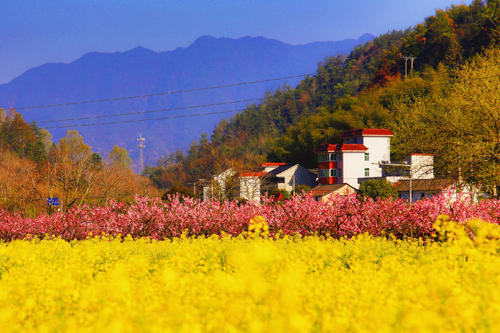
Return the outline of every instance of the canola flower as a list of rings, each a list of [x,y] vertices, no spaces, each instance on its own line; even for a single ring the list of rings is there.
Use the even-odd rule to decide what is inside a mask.
[[[238,236],[182,237],[161,241],[145,238],[134,240],[130,237],[90,236],[85,240],[68,242],[58,238],[21,240],[0,244],[0,326],[3,332],[399,332],[470,332],[495,331],[500,318],[500,279],[499,234],[496,226],[479,220],[470,221],[465,225],[441,216],[434,225],[439,242],[425,242],[421,239],[377,238],[367,234],[358,235],[354,239],[277,234],[270,238],[266,221],[261,216],[251,220],[247,234]]]

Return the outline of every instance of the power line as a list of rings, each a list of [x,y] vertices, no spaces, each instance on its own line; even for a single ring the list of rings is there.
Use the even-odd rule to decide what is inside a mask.
[[[238,110],[232,110],[213,112],[194,114],[188,115],[184,115],[172,116],[156,118],[147,119],[131,120],[119,121],[103,123],[81,124],[71,125],[59,126],[47,127],[43,127],[46,129],[62,128],[77,127],[84,127],[102,125],[117,124],[122,123],[141,122],[146,121],[159,120],[190,117],[218,114],[234,112],[239,112],[247,109],[240,109]]]
[[[53,120],[38,121],[37,124],[42,124],[47,123],[69,121],[93,119],[109,118],[123,116],[152,113],[161,112],[181,110],[196,108],[215,106],[222,105],[233,104],[247,102],[259,101],[265,99],[265,97],[261,98],[249,99],[244,100],[224,102],[199,105],[184,107],[173,108],[153,110],[124,113],[108,115],[93,116],[74,118],[59,119]],[[435,74],[422,74],[426,77],[431,76],[449,76],[446,74],[441,74],[437,73]],[[363,96],[372,95],[367,93],[368,94],[362,94]],[[373,94],[379,94],[378,92]]]
[[[70,121],[92,119],[108,118],[113,117],[141,114],[171,111],[188,109],[214,106],[232,104],[257,101],[265,99],[265,97],[262,98],[250,99],[235,101],[224,102],[193,106],[163,109],[143,111],[115,114],[110,115],[92,116],[76,118],[71,118],[51,120],[41,121],[37,122],[37,124],[51,123],[54,122]],[[450,78],[454,78],[446,73],[437,73],[433,74],[422,74],[423,77],[438,76],[446,77]],[[364,93],[357,96],[367,96],[387,93],[387,91],[382,92]],[[429,87],[448,83],[443,83],[441,84],[430,85],[426,87]],[[485,66],[488,67],[497,67],[498,65]],[[398,92],[395,88],[393,91]]]
[[[16,110],[50,107],[65,106],[82,104],[97,103],[110,101],[114,101],[128,99],[133,99],[145,97],[149,97],[167,95],[206,90],[216,89],[237,86],[259,83],[268,82],[287,79],[300,77],[317,75],[319,73],[309,73],[307,74],[303,74],[291,76],[261,80],[232,84],[223,85],[191,89],[168,92],[132,96],[112,98],[104,99],[83,101],[75,102],[63,103],[40,105],[15,107]],[[435,57],[435,55],[430,55],[426,56],[420,56],[421,60],[423,58]],[[463,49],[462,51],[467,51],[474,50],[477,48]]]
[[[187,115],[183,115],[164,117],[147,119],[131,120],[119,121],[102,123],[82,124],[59,126],[44,127],[46,129],[68,128],[71,127],[83,127],[124,123],[138,122],[169,119],[179,118],[192,117],[216,114],[221,114],[225,113],[246,111],[248,109],[240,109],[238,110],[231,110],[215,112],[202,113]],[[383,91],[363,94],[360,96],[352,96],[355,97],[359,97],[384,94],[388,93],[387,90]],[[256,99],[237,101],[213,103],[219,105],[228,104],[246,101],[261,100],[262,99]],[[500,73],[499,75],[495,75],[475,78],[468,80],[481,80],[496,77],[500,77]],[[451,83],[446,82],[432,85],[428,85],[424,88],[435,86],[447,85]],[[158,112],[163,110],[151,110],[153,111],[137,112],[135,113]],[[66,119],[63,121],[73,120],[86,119],[84,118],[75,118],[71,119]],[[185,109],[198,107],[202,107],[203,105],[187,107]],[[94,117],[86,117],[89,119],[94,118],[105,117],[107,116],[98,116]],[[390,89],[394,92],[404,92],[394,89]],[[56,120],[52,121],[45,121],[50,122],[62,121],[64,120]],[[164,109],[167,110],[175,110],[173,109]],[[410,87],[409,87],[409,89],[415,89]],[[176,108],[179,109],[184,109],[182,108]],[[210,106],[211,104],[206,105]]]
[[[63,126],[45,127],[45,129],[59,128],[78,127],[84,127],[102,125],[116,124],[120,123],[141,122],[146,121],[159,120],[179,118],[191,117],[208,115],[235,112],[245,111],[247,109],[240,109],[238,110],[231,110],[215,112],[201,113],[197,114],[173,116],[156,118],[147,119],[131,120],[121,121],[102,123],[85,124],[69,125]],[[469,80],[477,80],[490,78],[495,77],[500,77],[500,74],[496,75],[471,79]],[[449,84],[447,83],[439,83],[441,84],[432,85],[430,86],[435,86]],[[361,96],[365,96],[369,94],[364,94]],[[376,93],[372,94],[375,95]],[[387,92],[382,92],[385,93]]]
[[[153,110],[124,113],[108,115],[92,116],[76,118],[71,118],[51,120],[42,121],[36,122],[39,124],[55,122],[70,121],[92,119],[108,118],[113,117],[124,116],[140,114],[152,113],[169,111],[182,110],[186,109],[206,107],[222,105],[233,104],[247,102],[259,101],[265,99],[265,97],[261,98],[249,99],[244,100],[234,101],[215,103],[185,107],[172,108],[164,109]],[[434,73],[436,74],[422,74],[426,77],[431,76],[448,76],[448,74]],[[363,96],[370,95],[368,94],[363,94]]]
[[[257,98],[255,99],[251,99],[235,101],[224,102],[201,105],[198,105],[186,107],[171,108],[165,109],[154,110],[125,113],[108,115],[94,116],[75,118],[60,119],[54,120],[41,121],[37,122],[38,124],[45,123],[56,122],[69,121],[90,119],[107,118],[111,117],[126,116],[131,115],[152,113],[169,111],[182,110],[196,108],[215,106],[247,102],[258,101],[265,98]]]
[[[152,94],[148,94],[124,97],[111,98],[107,99],[93,100],[66,103],[52,104],[40,105],[32,106],[14,107],[15,110],[42,108],[47,107],[65,106],[82,104],[97,103],[109,101],[114,101],[128,99],[133,99],[145,97],[149,97],[165,95],[177,94],[181,93],[199,91],[223,88],[237,86],[259,83],[268,82],[293,78],[301,77],[311,75],[311,76],[318,75],[318,73],[307,73],[309,74],[304,74],[284,77],[262,80],[231,84],[200,88],[168,92]],[[426,77],[433,76],[447,75],[443,74],[435,73],[437,74],[422,74]],[[100,118],[97,116],[95,117],[90,117],[70,119],[69,120],[83,119]],[[167,111],[167,109],[164,110],[152,111],[150,112],[154,112]],[[423,56],[422,58],[427,58],[433,56]],[[493,64],[492,67],[496,67]],[[125,115],[124,113],[119,115]],[[108,117],[107,115],[102,117]]]
[[[106,99],[94,100],[75,102],[43,105],[29,106],[17,107],[14,109],[31,109],[47,107],[65,106],[81,104],[96,103],[121,100],[128,99],[133,99],[145,97],[149,97],[165,95],[169,95],[190,92],[208,90],[239,86],[259,83],[275,81],[306,76],[310,75],[314,75],[316,73],[304,74],[284,77],[269,79],[254,81],[239,83],[207,87],[167,92],[152,94],[148,94],[133,96],[112,98]]]
[[[379,95],[388,93],[387,89],[385,91],[366,93],[361,92],[357,95],[351,97],[362,97],[366,96]],[[468,79],[469,81],[476,80],[480,80],[489,78],[500,77],[500,73],[499,75],[495,75],[483,77]],[[430,87],[445,85],[449,85],[451,83],[449,82],[444,82],[446,83],[441,83],[428,85],[421,88],[422,89],[424,89]],[[402,90],[390,89],[393,90],[388,92],[399,92],[403,94],[404,90],[400,91]],[[409,90],[414,89],[420,89],[420,87],[408,87],[407,89]],[[406,91],[406,86],[405,89]]]

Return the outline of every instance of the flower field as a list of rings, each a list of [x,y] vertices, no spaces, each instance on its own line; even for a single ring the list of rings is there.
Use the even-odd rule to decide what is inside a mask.
[[[500,319],[500,231],[498,227],[498,201],[491,200],[473,204],[464,200],[451,205],[442,197],[422,201],[410,207],[403,201],[360,202],[354,197],[335,198],[329,203],[316,202],[310,198],[296,197],[282,205],[266,204],[262,206],[174,201],[168,204],[138,197],[133,205],[111,203],[104,207],[81,207],[66,213],[29,219],[4,211],[0,213],[0,326],[4,332],[170,332],[370,332],[374,331],[451,332],[494,331]]]
[[[0,239],[7,242],[36,236],[42,238],[49,236],[60,237],[66,241],[86,239],[89,234],[96,235],[106,234],[115,237],[119,235],[129,235],[134,239],[147,237],[157,240],[172,239],[184,233],[189,237],[196,236],[225,235],[237,236],[248,229],[250,219],[256,216],[264,216],[269,226],[269,232],[272,237],[278,233],[288,235],[299,234],[303,236],[316,235],[337,238],[366,233],[376,236],[383,234],[392,234],[398,238],[406,236],[415,238],[422,237],[429,237],[433,231],[432,225],[439,215],[447,215],[456,221],[464,222],[472,218],[476,218],[495,223],[500,222],[500,200],[486,200],[473,204],[465,197],[450,204],[444,195],[422,200],[410,206],[405,200],[359,201],[355,195],[349,196],[335,196],[328,202],[317,202],[310,196],[297,196],[281,205],[266,201],[261,205],[248,204],[240,205],[233,201],[221,203],[217,201],[205,202],[188,199],[182,202],[175,198],[169,203],[164,203],[157,199],[137,197],[132,205],[110,201],[107,205],[92,207],[85,205],[74,208],[62,214],[42,215],[35,218],[27,218],[0,209]]]
[[[233,332],[345,332],[401,331],[422,332],[460,332],[493,331],[500,319],[500,258],[497,253],[499,244],[493,239],[499,236],[496,226],[478,221],[469,224],[475,235],[473,242],[461,224],[439,219],[436,227],[443,241],[425,243],[421,240],[405,240],[359,235],[350,240],[317,237],[283,236],[273,240],[266,237],[267,225],[263,219],[255,219],[246,237],[186,237],[164,240],[100,237],[68,242],[60,239],[45,239],[17,240],[0,245],[0,323],[3,332]]]

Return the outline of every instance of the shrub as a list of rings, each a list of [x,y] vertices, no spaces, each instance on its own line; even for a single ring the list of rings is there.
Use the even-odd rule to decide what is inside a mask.
[[[373,179],[371,180],[367,180],[362,182],[359,189],[359,195],[362,200],[365,198],[372,198],[373,200],[382,199],[386,199],[390,197],[394,200],[398,197],[398,193],[390,182],[384,179]]]

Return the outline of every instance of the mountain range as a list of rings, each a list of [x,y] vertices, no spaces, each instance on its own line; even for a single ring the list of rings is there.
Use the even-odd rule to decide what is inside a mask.
[[[178,148],[185,151],[191,141],[199,138],[202,132],[211,133],[215,126],[223,117],[227,118],[250,103],[256,102],[268,92],[285,83],[294,88],[305,74],[315,73],[319,62],[327,56],[348,53],[353,47],[373,39],[374,35],[366,34],[359,38],[333,42],[317,42],[294,46],[275,40],[262,37],[246,37],[235,39],[206,36],[200,37],[189,47],[163,52],[156,52],[140,47],[125,52],[105,53],[89,53],[70,63],[50,63],[31,69],[9,82],[0,86],[0,107],[17,109],[28,123],[34,121],[40,126],[48,129],[56,142],[70,129],[77,129],[94,151],[106,154],[116,145],[127,149],[134,162],[134,169],[137,170],[139,157],[136,138],[141,135],[146,138],[144,153],[146,164],[154,164],[158,158]],[[297,77],[280,80],[269,80],[291,76]],[[190,114],[211,114],[188,117]]]

